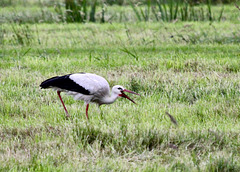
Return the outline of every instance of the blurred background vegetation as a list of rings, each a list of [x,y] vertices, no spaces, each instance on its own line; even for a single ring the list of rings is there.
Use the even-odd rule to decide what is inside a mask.
[[[83,0],[10,0],[3,0],[0,4],[1,7],[0,12],[0,23],[16,22],[19,23],[44,23],[67,22],[69,23],[74,22],[78,22],[82,23],[87,22],[97,22],[101,23],[110,22],[122,22],[151,21],[166,21],[170,22],[179,20],[182,21],[217,21],[224,20],[227,18],[223,15],[226,10],[228,4],[232,4],[237,3],[236,0],[143,0],[139,1],[133,0],[93,0],[91,1]],[[229,19],[233,18],[230,14]]]

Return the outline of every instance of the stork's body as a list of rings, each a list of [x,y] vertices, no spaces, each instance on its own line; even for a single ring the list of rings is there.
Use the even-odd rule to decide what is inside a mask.
[[[136,93],[125,89],[121,86],[117,85],[112,88],[112,92],[110,96],[110,88],[108,82],[102,77],[95,74],[87,73],[76,73],[74,74],[70,74],[62,76],[58,76],[48,79],[41,83],[40,87],[44,89],[48,88],[52,88],[57,91],[59,97],[62,103],[66,113],[66,116],[69,117],[68,111],[67,110],[64,104],[60,94],[61,92],[65,92],[68,94],[73,96],[75,100],[83,100],[87,106],[86,107],[86,115],[88,119],[88,111],[89,103],[92,102],[98,104],[99,106],[103,104],[110,104],[114,102],[118,97],[124,97],[130,100],[135,103],[133,100],[132,100],[126,95],[122,92],[129,92],[134,94],[138,94]]]

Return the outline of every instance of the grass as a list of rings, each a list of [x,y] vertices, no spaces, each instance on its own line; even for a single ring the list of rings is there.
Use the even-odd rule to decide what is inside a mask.
[[[239,98],[240,94],[239,35],[239,23],[236,19],[223,22],[186,22],[166,23],[160,22],[96,24],[91,23],[77,24],[53,23],[23,24],[5,23],[0,26],[0,123],[0,171],[7,171],[148,171],[240,171],[240,133],[240,107]],[[82,71],[99,74],[107,79],[111,86],[119,84],[142,95],[141,97],[131,95],[138,105],[126,100],[120,99],[112,105],[100,107],[104,115],[101,116],[97,107],[91,104],[89,110],[89,121],[86,120],[84,103],[73,99],[63,94],[63,99],[71,116],[71,120],[66,120],[64,111],[55,91],[49,90],[40,90],[39,85],[43,80],[53,76]],[[226,6],[225,11],[234,11],[235,9]],[[169,115],[176,119],[177,125],[175,125]]]

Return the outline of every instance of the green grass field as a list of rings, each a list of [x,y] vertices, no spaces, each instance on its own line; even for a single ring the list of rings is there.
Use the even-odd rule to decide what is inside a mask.
[[[238,16],[233,21],[211,22],[169,22],[112,23],[100,24],[96,23],[74,24],[59,23],[45,24],[27,24],[3,23],[0,27],[0,162],[0,171],[236,171],[240,171],[240,49],[240,12],[233,5],[228,7],[229,11],[235,11],[233,15]],[[86,72],[98,74],[106,78],[111,86],[118,84],[139,93],[141,97],[130,95],[137,103],[136,105],[125,99],[118,99],[113,105],[105,105],[101,106],[102,116],[96,105],[90,103],[89,114],[90,120],[86,120],[84,103],[63,94],[63,99],[71,116],[71,120],[66,120],[64,111],[56,92],[52,90],[41,90],[39,86],[41,82],[50,77],[76,72]],[[172,115],[177,120],[177,127],[172,123],[166,112]]]

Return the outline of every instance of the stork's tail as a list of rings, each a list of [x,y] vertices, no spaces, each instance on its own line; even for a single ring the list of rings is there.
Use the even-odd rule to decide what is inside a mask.
[[[58,82],[59,76],[55,76],[57,77],[53,77],[48,79],[44,81],[40,84],[40,87],[43,89],[51,88],[51,87],[55,86],[56,82],[57,80]]]

